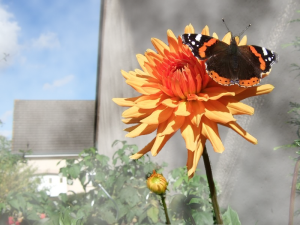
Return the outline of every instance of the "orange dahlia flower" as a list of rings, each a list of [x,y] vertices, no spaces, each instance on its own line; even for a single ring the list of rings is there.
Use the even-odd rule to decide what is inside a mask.
[[[187,162],[188,176],[192,177],[195,172],[198,162],[202,154],[205,143],[207,138],[211,143],[215,152],[221,153],[225,150],[221,141],[218,130],[218,123],[232,129],[244,138],[253,144],[257,144],[257,140],[238,125],[233,115],[239,115],[243,114],[252,115],[255,109],[239,101],[249,97],[270,93],[274,87],[269,84],[246,88],[243,88],[236,85],[230,86],[222,86],[213,81],[208,75],[205,69],[205,61],[201,61],[194,57],[188,46],[184,45],[180,37],[176,38],[172,31],[168,29],[167,33],[169,46],[164,43],[160,40],[155,38],[151,39],[152,43],[157,51],[147,50],[145,55],[138,54],[137,58],[142,70],[137,69],[129,72],[121,71],[128,84],[141,94],[139,97],[129,98],[115,98],[112,100],[120,106],[131,107],[124,111],[122,115],[125,119],[121,120],[126,124],[137,124],[124,130],[129,132],[126,137],[135,137],[151,133],[157,131],[156,137],[147,145],[137,153],[131,156],[132,159],[137,159],[150,151],[154,157],[159,153],[167,141],[178,131],[179,129],[185,142],[188,153]],[[194,28],[189,24],[185,29],[185,33],[194,33]],[[231,36],[229,32],[222,40],[229,44]],[[209,35],[209,30],[207,26],[202,30],[202,34]],[[240,42],[241,45],[246,45],[246,35]],[[218,38],[214,32],[213,37]]]

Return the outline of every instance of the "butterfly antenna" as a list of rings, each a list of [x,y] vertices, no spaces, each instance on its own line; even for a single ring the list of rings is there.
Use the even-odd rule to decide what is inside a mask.
[[[226,24],[224,19],[222,17],[222,20],[226,27],[228,31],[229,33],[230,31],[227,25]]]
[[[250,24],[237,36],[239,37],[252,25]]]

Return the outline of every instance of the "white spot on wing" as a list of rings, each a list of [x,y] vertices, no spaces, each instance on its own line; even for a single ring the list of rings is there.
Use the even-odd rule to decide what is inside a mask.
[[[195,39],[196,41],[200,41],[200,40],[202,36],[201,34],[198,34]]]
[[[194,45],[195,45],[195,41],[192,41],[191,44]]]
[[[263,53],[265,56],[268,55],[267,51],[265,47],[262,48],[263,52]]]

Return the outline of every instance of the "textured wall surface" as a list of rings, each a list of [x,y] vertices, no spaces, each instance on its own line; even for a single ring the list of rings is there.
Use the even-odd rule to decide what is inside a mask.
[[[46,155],[75,154],[80,152],[84,149],[94,146],[93,138],[94,132],[95,101],[81,100],[15,100],[14,115],[13,140],[13,151],[17,152],[20,150],[32,150],[32,155]]]
[[[243,224],[286,224],[288,220],[289,198],[293,167],[293,163],[289,156],[294,156],[293,150],[281,150],[273,151],[274,147],[290,143],[296,138],[295,129],[286,123],[290,116],[287,112],[289,108],[289,101],[299,101],[300,97],[299,82],[295,74],[290,72],[290,64],[299,58],[299,53],[292,48],[281,48],[282,44],[290,42],[299,32],[299,24],[289,24],[290,20],[296,16],[295,11],[300,8],[300,2],[295,0],[282,1],[278,0],[233,0],[217,1],[191,0],[187,1],[173,0],[153,0],[149,1],[125,0],[106,0],[104,6],[101,53],[99,123],[98,147],[100,152],[111,156],[115,150],[111,148],[111,143],[116,139],[125,140],[142,148],[152,139],[153,135],[129,139],[124,137],[126,133],[122,130],[126,127],[121,121],[121,114],[125,108],[121,108],[110,100],[115,97],[132,97],[138,94],[126,83],[120,72],[121,69],[128,71],[139,67],[134,54],[145,52],[149,48],[154,49],[149,38],[155,37],[167,42],[166,30],[170,29],[177,35],[182,35],[185,25],[192,23],[198,33],[207,24],[211,33],[215,32],[221,37],[226,34],[226,29],[221,20],[225,19],[231,31],[235,34],[240,33],[249,23],[253,24],[246,32],[248,43],[265,47],[277,52],[280,56],[279,63],[275,65],[269,77],[263,80],[262,84],[270,83],[276,87],[270,95],[245,100],[245,102],[255,108],[255,114],[251,116],[237,116],[237,122],[250,133],[258,139],[258,145],[252,145],[233,132],[221,127],[221,137],[225,147],[224,153],[220,154],[213,152],[211,145],[207,144],[214,175],[222,191],[219,200],[222,207],[230,206],[237,211]],[[186,161],[186,154],[185,143],[178,132],[153,160],[159,162],[166,161],[169,165],[169,169],[185,165]],[[202,159],[198,167],[203,170]]]

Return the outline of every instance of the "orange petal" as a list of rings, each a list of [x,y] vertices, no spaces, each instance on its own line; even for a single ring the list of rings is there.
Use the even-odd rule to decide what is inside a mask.
[[[112,100],[117,104],[120,106],[127,107],[133,106],[135,104],[134,101],[139,97],[135,97],[131,98],[113,98]]]
[[[167,106],[171,108],[176,108],[178,105],[180,101],[179,101],[177,97],[173,98],[168,98],[162,101],[161,104]]]
[[[146,145],[143,149],[133,155],[130,156],[131,159],[138,159],[144,155],[144,154],[148,153],[151,149],[154,143],[156,138],[154,138],[151,142]]]
[[[191,101],[191,111],[190,118],[192,123],[197,127],[199,127],[202,115],[205,113],[205,108],[204,104],[200,101]]]
[[[188,102],[184,101],[181,101],[178,106],[175,112],[175,115],[178,116],[186,116],[190,115],[190,110],[188,106]]]
[[[203,29],[201,33],[202,35],[206,35],[209,36],[209,27],[206,25]]]
[[[186,144],[186,148],[192,151],[195,151],[197,146],[197,142],[200,134],[200,129],[195,127],[190,121],[187,117],[181,127],[181,134],[184,139]]]
[[[240,40],[238,36],[235,36],[235,40],[237,44],[238,46],[239,44],[239,42]]]
[[[221,124],[230,128],[236,132],[248,141],[254,144],[257,144],[257,139],[244,130],[238,123],[234,122],[231,122],[227,124]]]
[[[205,116],[209,119],[215,122],[220,123],[227,123],[231,121],[235,121],[236,120],[232,115],[228,109],[223,104],[218,101],[206,101],[208,102],[203,102],[203,103],[205,107]]]
[[[159,62],[163,61],[164,57],[163,56],[158,54],[154,51],[150,49],[147,49],[145,55],[148,60],[150,64],[155,65]]]
[[[171,133],[173,134],[162,136],[156,136],[154,145],[153,146],[151,150],[152,155],[155,156],[158,154],[166,143],[175,133]]]
[[[179,49],[178,51],[178,42],[176,37],[172,31],[171,30],[167,30],[168,41],[170,49],[171,52],[178,53]]]
[[[264,85],[256,86],[254,87],[244,88],[245,90],[239,94],[235,96],[235,99],[239,101],[249,97],[261,95],[270,93],[274,88],[274,86],[270,84],[266,84]]]
[[[170,51],[169,47],[163,42],[160,40],[156,38],[151,38],[151,41],[153,45],[157,51],[160,55],[165,55],[164,51],[166,51],[164,50]]]
[[[136,57],[139,63],[139,64],[144,71],[147,71],[144,65],[146,61],[147,62],[148,62],[147,58],[143,55],[141,54],[137,54]]]
[[[154,94],[158,92],[159,91],[161,90],[153,88],[142,87],[142,83],[140,81],[126,80],[126,83],[136,90],[138,92],[145,95]]]
[[[213,37],[216,39],[219,39],[217,34],[214,32],[212,36]]]
[[[184,33],[188,33],[186,34],[191,33],[195,33],[194,27],[190,24],[186,26],[184,32]]]
[[[231,32],[229,32],[223,37],[222,41],[228,44],[229,46],[231,39]]]
[[[193,177],[194,174],[197,168],[197,166],[201,156],[202,156],[204,147],[205,146],[206,138],[202,135],[201,135],[199,140],[197,146],[196,150],[193,152],[188,150],[188,160],[187,164],[188,174],[189,178]],[[189,158],[190,156],[191,158],[191,159]],[[191,154],[192,153],[194,154]]]
[[[205,88],[202,92],[207,94],[211,100],[216,100],[224,96],[235,96],[235,92],[228,92],[225,88],[219,87],[212,87],[208,88]]]
[[[173,108],[169,108],[163,105],[161,105],[156,108],[156,109],[151,115],[140,121],[143,123],[150,124],[158,124],[163,122],[167,120],[172,114],[174,110]]]
[[[122,117],[127,118],[138,118],[142,117],[145,118],[145,117],[150,115],[154,110],[155,109],[140,109],[140,108],[136,106],[133,106],[123,112],[122,115]]]
[[[222,101],[222,99],[219,101],[221,102],[225,105],[232,115],[242,115],[246,114],[249,115],[253,115],[254,113],[254,108],[241,102],[233,101],[234,102],[226,101]]]
[[[175,116],[174,114],[172,115],[171,115],[169,119],[165,122],[165,124],[159,127],[157,134],[159,136],[171,134],[176,132],[183,124],[185,120],[185,117],[183,116]]]
[[[158,94],[149,95],[140,97],[138,100],[138,101],[135,102],[138,107],[144,109],[149,109],[156,108],[159,104],[160,106],[161,102],[167,98],[168,98],[168,96],[164,94],[160,93],[156,93]]]
[[[125,119],[122,119],[122,122],[126,124],[140,123],[141,119],[144,119],[142,118],[129,118]]]
[[[126,137],[137,137],[137,136],[149,134],[156,130],[158,126],[157,124],[146,124],[142,123],[125,129],[124,130],[129,132],[131,133],[126,134]]]
[[[247,45],[247,36],[246,35],[244,36],[243,37],[239,43],[239,46],[246,45]]]
[[[201,131],[204,137],[208,139],[211,143],[215,152],[222,153],[225,149],[222,143],[218,132],[218,128],[216,123],[208,119],[204,116],[202,118],[202,131]]]

